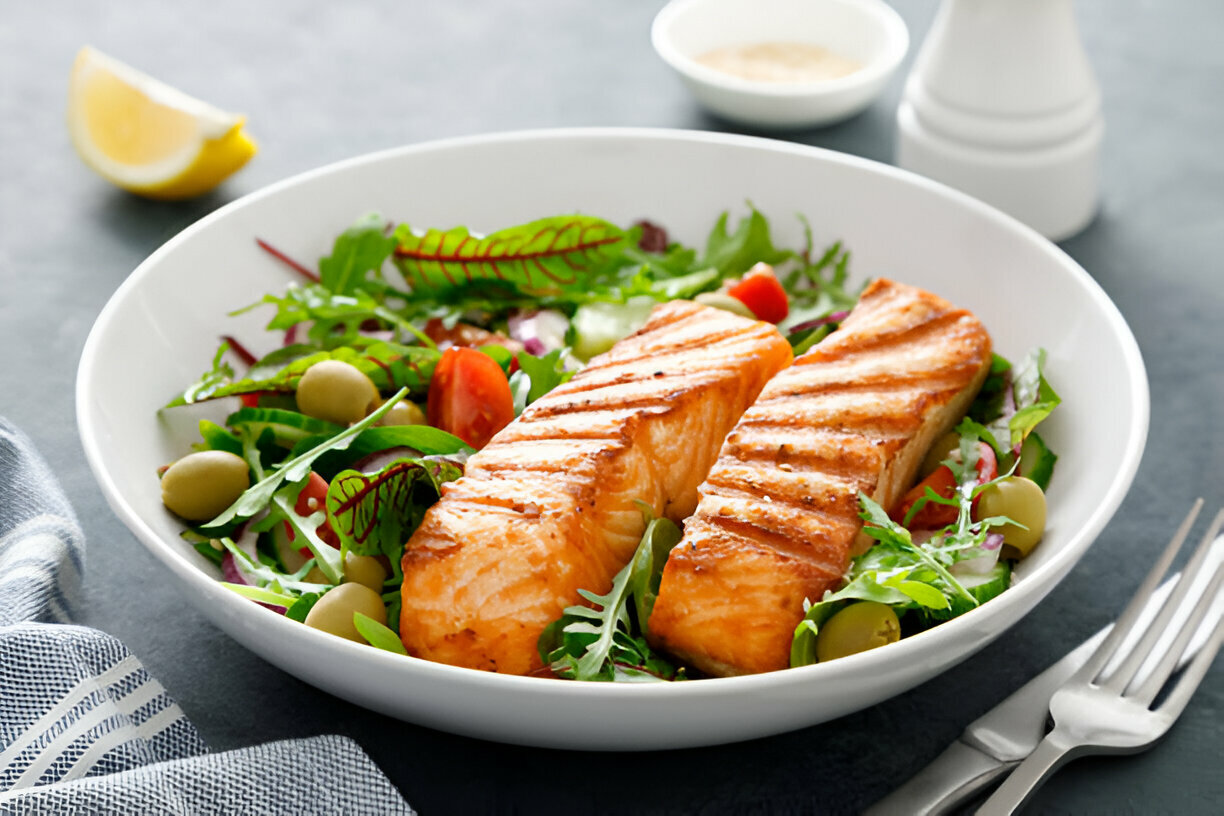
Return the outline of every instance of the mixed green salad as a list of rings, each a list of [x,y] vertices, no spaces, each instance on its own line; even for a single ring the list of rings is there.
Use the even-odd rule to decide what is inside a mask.
[[[309,268],[261,240],[257,243],[298,276],[292,285],[238,311],[267,308],[279,346],[258,358],[236,337],[223,337],[209,368],[162,409],[223,399],[242,403],[219,424],[201,419],[194,451],[161,470],[163,500],[185,523],[184,537],[221,570],[227,587],[292,619],[355,641],[404,654],[398,633],[402,548],[445,483],[461,477],[467,458],[532,402],[567,380],[591,358],[643,324],[655,303],[687,298],[775,323],[799,355],[836,328],[858,297],[848,284],[848,251],[838,242],[817,253],[806,221],[802,247],[777,247],[765,216],[751,207],[735,225],[724,212],[699,250],[670,241],[664,228],[644,221],[625,228],[592,216],[564,214],[478,236],[465,228],[421,230],[368,214],[336,238],[331,253]],[[973,608],[1007,588],[1013,563],[1036,544],[1044,527],[1045,495],[1056,458],[1034,429],[1059,402],[1042,373],[1043,354],[1038,350],[1015,366],[996,356],[990,376],[964,421],[932,451],[920,482],[898,508],[881,508],[860,496],[866,531],[877,543],[851,563],[842,588],[812,602],[795,633],[791,665],[802,665],[870,648]],[[647,530],[634,557],[603,596],[583,590],[585,604],[571,607],[540,637],[539,650],[552,675],[582,680],[682,679],[687,672],[647,645],[649,617],[667,555],[680,537],[680,528],[645,511]]]

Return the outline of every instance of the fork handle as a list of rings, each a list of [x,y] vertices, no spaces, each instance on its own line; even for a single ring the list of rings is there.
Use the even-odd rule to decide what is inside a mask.
[[[1073,750],[1076,746],[1055,727],[1038,745],[1005,779],[1003,783],[985,803],[976,812],[977,816],[1005,816],[1017,812],[1031,797],[1051,774],[1078,754]]]

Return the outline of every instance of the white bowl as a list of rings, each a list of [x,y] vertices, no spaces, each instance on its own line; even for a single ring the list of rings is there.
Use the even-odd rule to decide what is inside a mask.
[[[1134,476],[1146,437],[1149,405],[1146,376],[1137,346],[1121,315],[1096,283],[1066,255],[1020,223],[962,194],[894,168],[827,151],[756,138],[676,131],[598,129],[532,132],[450,140],[361,157],[289,179],[224,207],[175,236],[133,272],[102,311],[82,353],[77,389],[78,422],[87,459],[114,511],[180,583],[183,595],[238,641],[285,671],[352,702],[413,722],[461,734],[532,745],[588,749],[656,749],[728,742],[783,732],[844,715],[920,684],[984,646],[1037,604],[1074,565],[1117,508]],[[221,587],[213,567],[178,537],[179,525],[161,504],[156,468],[188,451],[199,417],[223,418],[227,406],[208,404],[156,414],[159,406],[208,367],[219,334],[230,333],[256,347],[266,313],[230,318],[227,313],[287,284],[293,275],[254,246],[256,236],[307,262],[326,254],[335,235],[371,209],[421,227],[465,225],[481,232],[547,215],[582,210],[623,224],[647,216],[687,243],[701,243],[724,207],[742,212],[745,199],[770,215],[778,242],[795,246],[803,240],[797,212],[809,216],[818,246],[842,238],[852,250],[854,277],[887,275],[937,292],[978,313],[991,331],[998,351],[1015,359],[1037,344],[1049,350],[1048,374],[1065,400],[1042,433],[1061,456],[1051,487],[1047,538],[1020,567],[1016,586],[977,610],[893,645],[825,664],[754,676],[653,684],[587,684],[491,674],[402,657],[325,635],[258,606]]]
[[[652,27],[652,42],[657,52],[680,76],[700,102],[711,111],[733,121],[765,128],[813,127],[838,122],[862,111],[880,94],[907,52],[909,41],[907,27],[899,15],[882,0],[673,0],[658,13]],[[763,42],[800,42],[819,46],[864,65],[861,69],[840,78],[810,82],[769,82],[744,79],[698,63],[697,58],[712,49]]]

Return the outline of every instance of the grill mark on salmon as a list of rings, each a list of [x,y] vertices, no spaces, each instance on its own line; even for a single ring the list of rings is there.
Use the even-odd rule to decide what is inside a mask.
[[[991,340],[977,318],[930,293],[886,280],[876,280],[841,326],[772,380],[727,437],[707,480],[701,485],[699,505],[667,563],[648,629],[652,642],[702,671],[718,675],[745,674],[786,668],[793,631],[803,614],[803,599],[817,600],[841,580],[857,541],[862,540],[857,497],[860,490],[888,509],[908,489],[929,446],[963,416],[990,368]]]
[[[769,325],[692,303],[674,302],[656,307],[645,327],[534,404],[468,461],[463,478],[447,484],[406,546],[403,561],[401,639],[411,655],[461,666],[524,675],[542,668],[535,644],[545,625],[558,618],[566,606],[580,603],[579,588],[603,594],[632,554],[645,527],[637,499],[645,502],[657,514],[679,521],[691,514],[698,501],[697,487],[716,458],[722,439],[772,376],[791,362],[790,345]]]

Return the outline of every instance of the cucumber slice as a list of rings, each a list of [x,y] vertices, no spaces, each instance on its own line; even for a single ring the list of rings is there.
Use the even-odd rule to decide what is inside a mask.
[[[571,324],[574,332],[573,353],[584,361],[608,350],[617,341],[637,330],[645,323],[657,301],[648,296],[636,296],[623,303],[609,303],[599,302],[584,304],[577,309]]]
[[[1035,483],[1045,492],[1051,477],[1053,468],[1058,458],[1046,445],[1036,432],[1030,432],[1023,442],[1018,469],[1018,474],[1027,478]]]
[[[1012,571],[1010,562],[1001,561],[996,564],[994,568],[986,573],[963,576],[958,576],[958,580],[965,588],[980,604],[993,598],[1000,594],[1010,586]]]
[[[987,573],[957,576],[958,580],[979,605],[999,595],[1010,586],[1012,573],[1011,562],[1001,561]],[[921,614],[924,620],[931,622],[941,622],[958,616],[977,607],[963,598],[953,598],[949,608],[938,610],[922,609]]]

